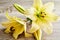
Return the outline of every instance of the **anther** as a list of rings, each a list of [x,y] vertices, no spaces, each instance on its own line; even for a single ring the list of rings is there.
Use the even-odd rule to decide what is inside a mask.
[[[46,15],[45,13],[44,15]]]
[[[41,14],[43,13],[42,11]]]
[[[43,17],[44,19],[44,16],[40,16]]]
[[[9,29],[12,31],[14,31],[15,30],[13,26]]]

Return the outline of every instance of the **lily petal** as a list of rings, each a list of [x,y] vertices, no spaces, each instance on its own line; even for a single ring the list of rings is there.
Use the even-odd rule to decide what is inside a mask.
[[[52,24],[48,23],[44,24],[43,25],[42,30],[47,34],[49,35],[50,34],[54,31],[53,30]]]
[[[33,20],[37,19],[33,16],[36,16],[34,15],[37,10],[35,8],[31,7],[32,8],[28,9],[28,13],[30,14],[26,15],[26,17],[32,20]]]
[[[23,33],[24,29],[24,27],[20,24],[14,26],[17,26],[15,27],[15,31],[13,32],[13,36],[16,40],[18,36],[18,35]]]
[[[32,22],[32,26],[30,30],[28,31],[31,33],[33,33],[39,29],[39,27],[36,23],[35,25],[35,22]]]
[[[40,28],[37,32],[38,34],[38,40],[41,40],[42,34],[42,32]]]
[[[52,13],[53,14],[47,14],[46,18],[44,18],[48,21],[53,22],[58,21],[58,17],[60,17],[56,15]]]
[[[41,0],[34,0],[33,7],[34,5],[34,9],[35,7],[37,10],[41,10],[40,9],[42,6],[43,5]]]
[[[15,20],[10,16],[9,17],[8,12],[6,12],[6,16],[8,20],[13,21]]]
[[[43,7],[44,7],[46,12],[48,12],[48,13],[53,11],[54,7],[54,3],[52,2],[48,2],[50,3],[46,3]]]
[[[58,21],[60,21],[60,15],[57,20]]]
[[[42,33],[41,29],[38,29],[35,33],[34,31],[34,35],[37,40],[41,40],[42,34]]]
[[[34,37],[38,40],[38,37],[37,32],[34,32]]]
[[[5,33],[7,33],[11,32],[10,28],[12,27],[16,27],[14,26],[20,23],[17,22],[15,21],[12,21],[8,22],[3,22],[2,25],[6,28]]]
[[[7,16],[8,20],[15,22],[14,21],[18,22],[22,24],[25,24],[25,22],[19,18],[18,18],[14,16],[12,17],[7,14],[9,13],[6,13],[6,18]]]
[[[6,27],[8,27],[11,22],[2,22],[1,24]]]
[[[32,37],[33,35],[26,32],[25,33],[25,37]]]

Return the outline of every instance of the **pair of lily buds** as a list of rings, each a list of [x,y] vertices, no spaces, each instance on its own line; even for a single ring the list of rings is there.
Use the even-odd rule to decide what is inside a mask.
[[[20,18],[14,17],[16,16],[12,17],[7,14],[9,13],[6,13],[6,17],[7,17],[9,21],[7,22],[3,22],[2,25],[5,26],[6,26],[6,28],[5,32],[8,33],[12,31],[13,31],[13,36],[16,40],[18,36],[18,35],[23,33],[24,32],[25,37],[29,37],[32,36],[32,33],[36,39],[37,40],[41,40],[42,35],[42,31],[43,31],[47,34],[49,35],[50,34],[53,32],[52,22],[54,22],[58,20],[59,18],[59,16],[54,14],[53,10],[54,8],[54,3],[52,2],[46,3],[48,4],[43,4],[41,0],[34,0],[33,6],[32,7],[28,9],[24,9],[23,7],[18,4],[15,3],[13,6],[21,13],[19,14],[23,14],[23,15],[27,17],[25,18],[30,18],[28,19],[33,20],[31,21],[32,25],[29,31],[29,33],[26,32],[26,22]],[[10,29],[11,29],[11,30],[10,31]]]

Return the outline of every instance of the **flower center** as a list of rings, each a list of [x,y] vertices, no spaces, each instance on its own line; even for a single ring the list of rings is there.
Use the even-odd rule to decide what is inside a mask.
[[[45,12],[41,12],[41,16],[43,19],[46,15],[46,13]]]
[[[36,16],[39,18],[42,17],[43,19],[46,15],[46,13],[44,12],[40,12],[42,13],[38,13]]]

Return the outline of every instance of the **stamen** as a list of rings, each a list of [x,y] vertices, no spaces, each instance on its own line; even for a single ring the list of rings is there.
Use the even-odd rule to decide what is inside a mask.
[[[45,13],[44,15],[46,15]]]
[[[43,17],[44,19],[44,16],[40,16]]]
[[[41,13],[42,15],[42,12]]]
[[[14,31],[15,30],[13,26],[9,29],[12,31]]]
[[[46,14],[44,13],[46,12],[41,12],[41,17],[43,17],[44,18]]]

